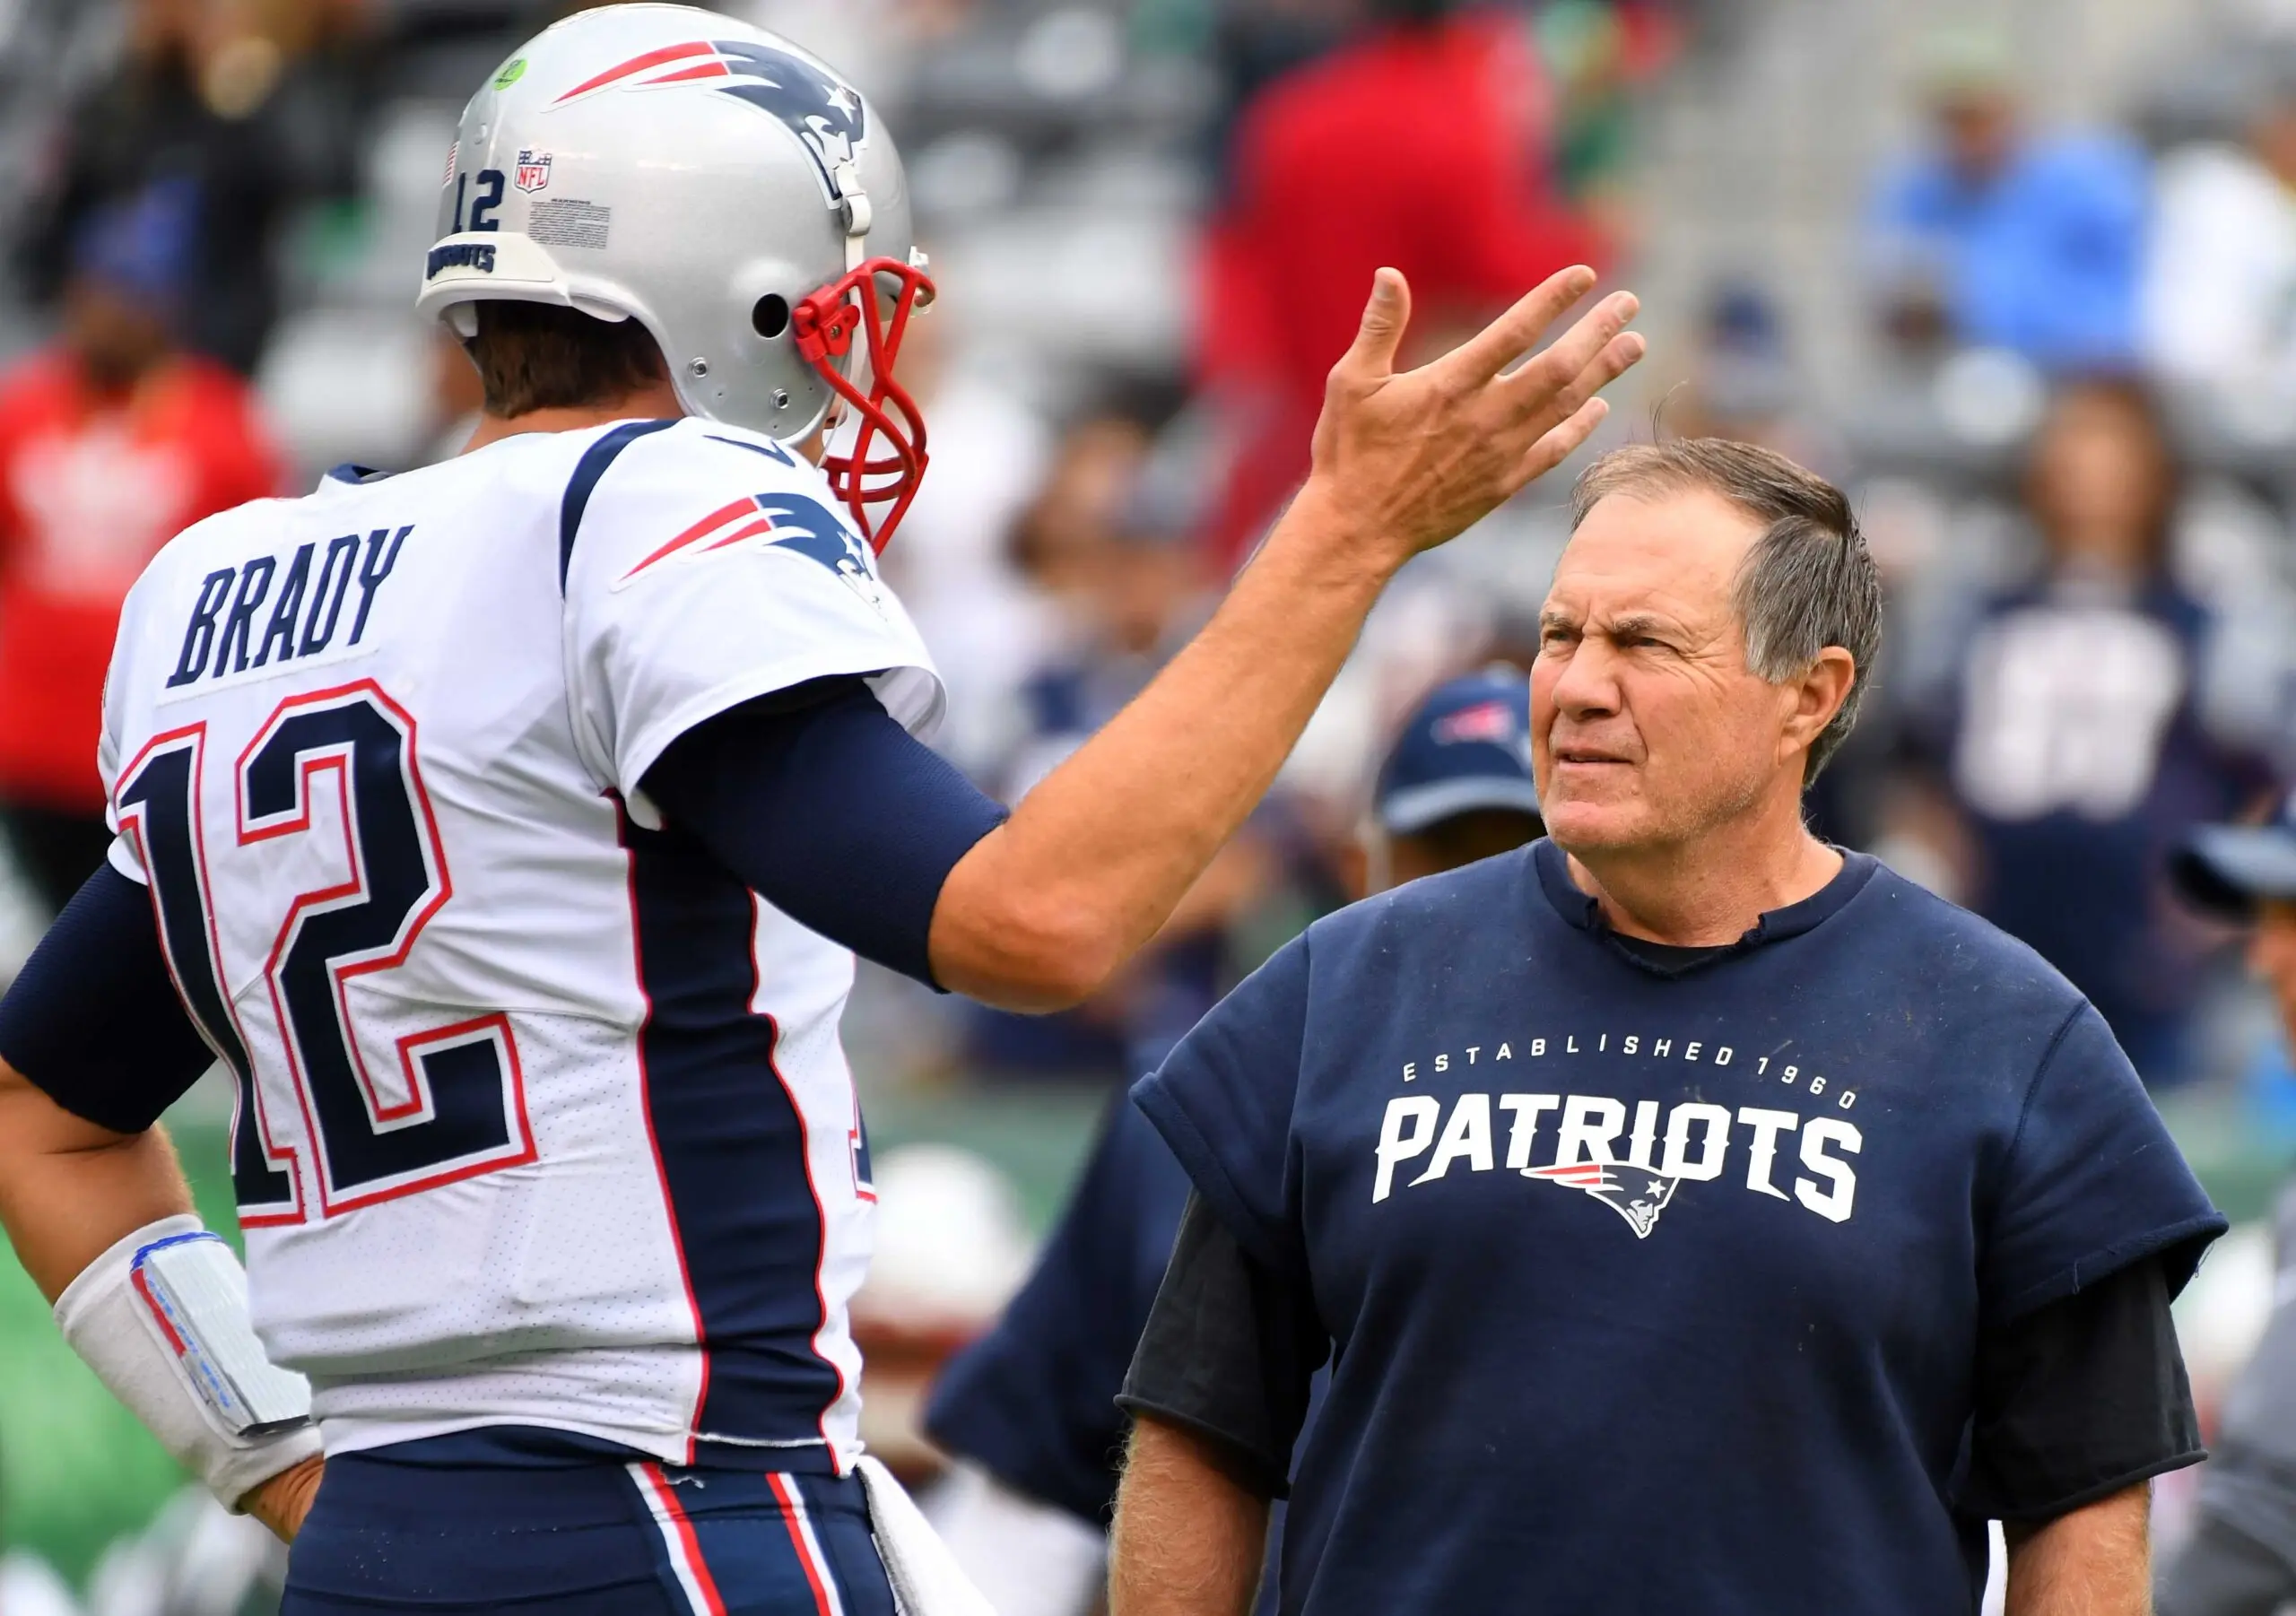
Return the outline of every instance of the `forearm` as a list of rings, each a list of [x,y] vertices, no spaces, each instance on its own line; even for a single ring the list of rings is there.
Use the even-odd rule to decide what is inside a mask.
[[[2151,1610],[2148,1535],[2149,1485],[2141,1484],[2037,1526],[2010,1525],[2005,1616],[2147,1616]]]
[[[0,1063],[0,1221],[19,1260],[51,1303],[94,1258],[134,1229],[193,1209],[191,1197],[170,1143],[158,1126],[138,1134],[117,1134],[69,1115],[12,1069]]]
[[[1197,1438],[1144,1416],[1136,1421],[1112,1532],[1109,1597],[1110,1616],[1239,1616],[1249,1609],[1257,1589],[1265,1550],[1269,1503],[1243,1488],[1211,1460]]]
[[[0,1221],[19,1260],[51,1303],[111,1247],[140,1229],[195,1210],[188,1188],[168,1136],[157,1125],[139,1134],[119,1134],[69,1114],[4,1063],[0,1061]],[[223,1482],[220,1496],[256,1516],[283,1538],[291,1538],[316,1493],[323,1472],[311,1438],[275,1438],[269,1446],[278,1457],[220,1472],[244,1477],[236,1484]],[[178,1441],[170,1449],[214,1484],[219,1475]],[[151,1421],[150,1409],[130,1399],[130,1407]]]
[[[1020,1009],[1060,1003],[1096,986],[1156,933],[1269,786],[1352,646],[1386,575],[1334,556],[1352,548],[1334,542],[1343,518],[1311,485],[1277,526],[1208,625],[1135,701],[1024,798],[1007,822],[978,843],[952,870],[934,920],[931,954],[944,986],[1012,1004],[1012,983],[1029,978],[1045,935],[1056,936],[1074,974]]]
[[[1273,779],[1349,651],[1381,586],[1412,556],[1463,531],[1582,444],[1606,408],[1594,394],[1640,356],[1639,339],[1622,334],[1636,306],[1626,293],[1607,300],[1535,358],[1522,359],[1548,325],[1592,285],[1592,272],[1576,267],[1549,280],[1482,332],[1422,369],[1398,374],[1393,363],[1408,317],[1408,292],[1393,270],[1380,271],[1355,343],[1331,373],[1311,447],[1311,475],[1210,625],[1123,714],[1034,790],[1007,822],[974,845],[944,882],[933,916],[928,952],[935,981],[1013,1009],[1055,1009],[1085,997],[1154,933]]]

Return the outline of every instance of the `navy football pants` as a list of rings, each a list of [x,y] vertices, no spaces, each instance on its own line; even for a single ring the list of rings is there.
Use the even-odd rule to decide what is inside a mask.
[[[553,1466],[405,1463],[389,1448],[330,1459],[317,1499],[292,1547],[282,1616],[376,1616],[379,1612],[543,1612],[572,1616],[893,1616],[894,1602],[872,1537],[859,1479],[720,1468],[694,1469],[606,1457]]]

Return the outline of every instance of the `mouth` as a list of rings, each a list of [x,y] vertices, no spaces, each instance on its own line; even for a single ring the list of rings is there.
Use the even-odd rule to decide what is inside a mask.
[[[1553,749],[1552,756],[1555,766],[1571,768],[1631,767],[1631,760],[1599,749],[1582,746],[1559,746]]]

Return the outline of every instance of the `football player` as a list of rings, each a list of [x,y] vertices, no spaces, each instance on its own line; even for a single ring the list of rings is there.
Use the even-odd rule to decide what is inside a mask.
[[[907,322],[929,296],[897,153],[870,107],[834,71],[774,36],[704,11],[648,4],[580,13],[507,60],[465,110],[418,305],[464,338],[485,383],[485,419],[460,458],[397,477],[342,468],[304,499],[255,502],[189,528],[157,558],[129,597],[109,673],[100,760],[117,839],[0,1007],[0,1220],[77,1351],[219,1497],[294,1537],[286,1611],[810,1612],[935,1611],[944,1562],[855,1439],[859,1366],[844,1311],[868,1257],[867,1144],[836,1030],[857,951],[938,986],[1025,1010],[1074,1003],[1148,938],[1268,784],[1389,576],[1561,460],[1604,413],[1595,392],[1639,356],[1626,295],[1605,299],[1543,353],[1516,363],[1594,277],[1565,272],[1439,363],[1393,372],[1408,294],[1383,273],[1317,433],[1315,471],[1213,620],[1150,690],[1007,815],[914,739],[942,705],[936,673],[874,561],[926,468],[925,430],[893,369]],[[196,1218],[156,1117],[217,1057],[239,1089],[231,1154],[248,1269]]]

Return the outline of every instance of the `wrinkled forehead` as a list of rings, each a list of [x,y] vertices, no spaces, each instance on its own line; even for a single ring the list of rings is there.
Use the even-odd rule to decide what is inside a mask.
[[[1709,491],[1695,489],[1682,491],[1615,492],[1598,500],[1572,535],[1558,560],[1546,606],[1576,618],[1608,618],[1655,612],[1689,626],[1718,625],[1732,617],[1732,588],[1750,547],[1764,528],[1760,520]]]

